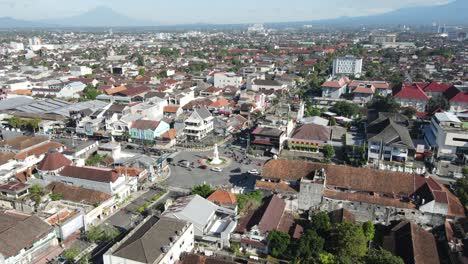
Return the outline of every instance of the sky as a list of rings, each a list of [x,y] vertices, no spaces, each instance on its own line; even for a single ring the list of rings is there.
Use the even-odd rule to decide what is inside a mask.
[[[449,0],[324,0],[186,0],[97,0],[0,0],[0,17],[5,16],[26,20],[36,20],[60,18],[77,15],[100,6],[106,6],[122,14],[139,20],[159,22],[163,24],[192,23],[249,23],[280,22],[313,20],[346,16],[358,16],[382,13],[409,6],[434,5],[450,2]]]

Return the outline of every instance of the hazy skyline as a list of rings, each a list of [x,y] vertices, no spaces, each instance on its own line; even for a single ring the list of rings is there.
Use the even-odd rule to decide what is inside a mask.
[[[247,23],[280,22],[323,19],[345,16],[358,16],[382,13],[405,7],[414,6],[443,4],[452,1],[448,0],[363,0],[356,1],[342,0],[291,0],[286,2],[278,0],[271,0],[267,1],[261,0],[254,1],[250,0],[224,1],[204,0],[175,0],[171,1],[153,0],[139,0],[135,1],[117,0],[84,0],[74,1],[52,0],[0,0],[0,17],[7,16],[27,20],[52,19],[78,15],[100,6],[106,6],[117,12],[132,18],[140,20],[158,22],[163,24],[186,23]]]

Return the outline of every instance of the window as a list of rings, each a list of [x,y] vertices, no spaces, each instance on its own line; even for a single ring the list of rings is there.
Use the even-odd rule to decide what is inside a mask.
[[[453,138],[454,141],[463,142],[468,143],[468,139],[458,138]]]

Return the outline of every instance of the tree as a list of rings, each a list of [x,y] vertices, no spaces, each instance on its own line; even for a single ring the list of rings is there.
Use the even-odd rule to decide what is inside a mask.
[[[139,70],[138,75],[143,76],[144,76],[146,71],[144,71],[146,70],[142,68],[140,69]]]
[[[203,185],[194,186],[192,189],[191,194],[194,195],[198,195],[204,198],[206,198],[214,192],[214,190],[210,185],[206,184],[201,184]]]
[[[402,114],[409,118],[410,119],[411,119],[415,116],[417,112],[415,108],[411,107],[406,107],[405,109],[404,107]]]
[[[311,216],[310,224],[309,228],[315,231],[315,232],[323,237],[330,231],[331,227],[331,222],[329,216],[326,212],[320,212]]]
[[[95,154],[86,160],[85,164],[88,166],[96,166],[102,163],[106,156],[102,156],[96,153],[97,154]]]
[[[392,255],[392,253],[383,249],[371,249],[369,253],[365,258],[365,263],[368,264],[404,264],[404,262],[400,257]]]
[[[30,199],[31,198],[35,203],[35,205],[36,209],[40,205],[42,198],[45,194],[45,192],[43,188],[39,185],[37,184],[35,184],[29,188]]]
[[[262,200],[263,196],[261,192],[258,189],[247,194],[241,194],[236,196],[239,210],[242,210],[248,202],[249,203],[260,204]]]
[[[335,259],[334,255],[330,254],[331,253],[327,253],[323,252],[325,253],[320,253],[319,256],[318,260],[319,264],[335,264]]]
[[[375,96],[368,104],[368,108],[370,108],[374,109],[378,112],[389,112],[396,113],[401,107],[395,100],[393,97],[389,96],[383,97],[385,96]]]
[[[269,232],[267,239],[270,252],[273,257],[278,257],[282,255],[286,250],[288,247],[290,243],[290,236],[286,233],[280,232],[282,231],[273,230]]]
[[[366,255],[367,251],[367,239],[360,225],[356,225],[350,222],[344,222],[335,225],[331,230],[330,235],[327,246],[327,251],[335,255],[341,260],[352,261],[355,263]]]
[[[342,116],[349,117],[353,117],[359,114],[359,108],[356,104],[343,101],[344,102],[337,102],[333,107],[333,111],[339,115]]]
[[[374,239],[375,233],[375,228],[374,224],[370,221],[366,221],[368,222],[363,223],[362,227],[364,234],[366,237],[368,241],[372,241]]]
[[[327,161],[327,162],[331,160],[335,155],[335,151],[332,145],[325,145],[323,148],[323,152],[325,161]]]
[[[94,243],[100,243],[100,242],[112,240],[118,237],[120,233],[120,231],[116,228],[112,226],[92,226],[86,233],[86,238],[90,241]]]
[[[456,185],[456,192],[461,202],[464,206],[468,206],[468,176],[467,178],[466,176],[462,178],[457,180]]]
[[[291,249],[291,254],[294,258],[302,263],[313,263],[313,260],[319,257],[319,254],[323,252],[325,241],[323,237],[319,236],[314,230],[310,229],[302,234],[299,240],[292,244]]]
[[[79,248],[75,246],[76,247],[71,247],[71,248],[65,251],[64,252],[62,255],[68,263],[73,263],[75,258],[80,254],[80,250]]]
[[[440,108],[440,109],[444,110],[448,110],[450,107],[448,100],[443,97],[439,96],[436,96],[429,99],[427,107],[428,112],[431,113],[435,111]]]

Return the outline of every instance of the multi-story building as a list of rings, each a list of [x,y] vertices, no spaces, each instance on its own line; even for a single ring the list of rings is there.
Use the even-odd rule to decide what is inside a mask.
[[[214,86],[218,88],[225,88],[223,87],[229,86],[240,87],[242,84],[243,79],[242,76],[240,76],[234,73],[226,73],[222,72],[224,73],[218,73],[214,74]]]
[[[299,210],[306,211],[313,210],[334,211],[338,209],[345,209],[351,212],[358,222],[372,221],[386,225],[393,221],[405,220],[432,227],[443,224],[446,219],[457,220],[465,217],[464,208],[459,199],[444,186],[432,178],[406,173],[358,168],[345,166],[288,160],[271,160],[264,165],[262,172],[263,182],[279,182],[299,190],[298,199]]]
[[[192,223],[194,227],[195,240],[214,245],[218,248],[229,248],[230,244],[231,234],[235,229],[237,225],[236,215],[235,210],[219,206],[197,195],[192,195],[190,196],[182,197],[173,202],[163,214],[164,217],[182,220]]]
[[[369,38],[371,43],[376,44],[391,43],[395,43],[396,41],[397,35],[395,34],[378,34],[374,35],[371,35]]]
[[[339,58],[335,58],[333,61],[333,74],[334,76],[339,75],[353,75],[358,76],[362,74],[363,59],[348,55],[349,56]]]
[[[414,156],[414,145],[407,127],[408,119],[400,115],[394,115],[385,113],[381,113],[379,118],[368,124],[367,128],[368,152],[368,163],[377,163],[380,161],[397,162],[406,163],[410,157]]]
[[[427,144],[434,150],[434,154],[438,157],[451,156],[458,154],[468,154],[468,131],[465,127],[464,123],[468,118],[465,114],[461,114],[457,115],[449,112],[444,112],[440,113],[436,113],[432,119],[430,125],[425,128],[424,134],[424,138]]]
[[[192,251],[194,247],[194,224],[181,220],[163,217],[159,219],[151,215],[141,223],[122,240],[110,248],[103,256],[104,264],[140,263],[163,264],[172,264],[179,263],[180,256],[184,253],[188,253]]]
[[[409,84],[407,83],[403,83],[393,88],[393,96],[396,102],[398,103],[403,107],[410,107],[415,109],[419,112],[425,112],[428,102],[430,98],[423,89],[426,87],[426,83],[413,83]]]
[[[189,118],[185,120],[185,124],[184,133],[186,137],[190,140],[200,140],[206,137],[210,133],[214,130],[214,126],[213,117],[206,107],[199,107],[201,108],[196,108]]]
[[[2,228],[0,231],[0,244],[2,245],[0,248],[1,263],[8,264],[20,264],[35,263],[42,254],[58,244],[54,228],[36,216],[17,214],[2,212],[0,215],[0,221],[2,224]]]
[[[326,81],[326,82],[322,84],[322,97],[326,98],[339,99],[342,95],[346,93],[346,88],[350,81],[347,77],[342,77],[338,80],[334,80]]]
[[[141,140],[154,141],[155,139],[160,137],[170,129],[170,125],[163,121],[143,120],[137,120],[133,122],[133,123],[130,129],[130,135],[132,139]]]
[[[252,150],[264,152],[261,154],[268,156],[274,155],[278,155],[282,150],[288,134],[284,131],[278,128],[263,126],[258,126],[251,134],[253,138],[250,144]]]

